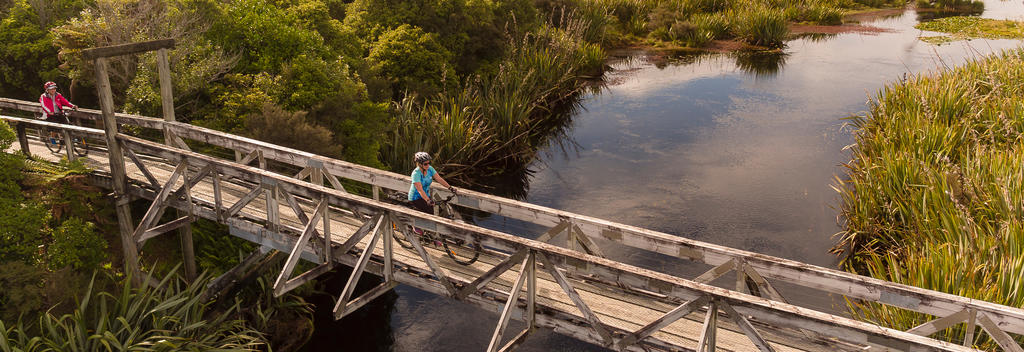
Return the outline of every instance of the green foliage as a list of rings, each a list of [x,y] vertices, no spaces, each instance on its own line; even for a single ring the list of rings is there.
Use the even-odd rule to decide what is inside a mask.
[[[251,115],[247,118],[245,132],[247,136],[263,141],[331,157],[338,157],[340,153],[340,146],[333,144],[333,133],[324,127],[315,125],[306,120],[306,112],[289,112],[277,106],[270,104],[266,104],[260,113]]]
[[[350,72],[347,64],[340,61],[330,62],[303,54],[291,60],[290,64],[285,67],[280,85],[277,91],[280,92],[279,100],[282,106],[290,110],[311,109],[330,100],[339,99],[355,102],[366,99],[366,89]]]
[[[17,135],[13,128],[9,124],[5,123],[0,123],[0,151],[3,151],[9,149],[17,139]]]
[[[13,199],[1,199],[0,204],[0,262],[17,261],[32,263],[37,260],[47,232],[50,215],[43,204],[33,201]]]
[[[454,74],[449,63],[452,57],[451,53],[440,44],[436,34],[425,32],[420,28],[405,24],[384,32],[370,50],[367,61],[374,66],[385,76],[391,78],[394,84],[393,88],[397,97],[402,92],[408,90],[427,96],[441,91],[446,79],[454,78]]]
[[[240,57],[236,73],[278,73],[289,60],[303,54],[324,58],[329,57],[330,51],[324,44],[324,38],[305,21],[301,18],[298,12],[286,7],[278,6],[276,2],[268,0],[243,0],[220,3],[215,22],[206,34],[217,44],[234,53],[238,53]]]
[[[242,257],[250,253],[257,247],[254,243],[229,235],[227,226],[205,219],[200,219],[193,223],[193,239],[195,243],[196,258],[199,268],[214,275],[218,275],[230,269],[239,263]]]
[[[853,151],[853,160],[847,164],[849,179],[836,186],[841,192],[844,229],[834,250],[846,254],[841,264],[848,270],[887,280],[1010,306],[1022,306],[1024,254],[1024,209],[1024,139],[1024,107],[1021,103],[1024,92],[1024,50],[1016,49],[951,70],[930,75],[913,77],[885,87],[870,104],[867,115],[853,118],[857,143]],[[911,328],[932,318],[878,305],[853,305],[856,315],[900,329]],[[965,330],[959,325],[938,335],[951,341],[963,341]],[[995,348],[991,341],[976,336],[975,345],[985,350]]]
[[[767,7],[756,7],[746,11],[735,24],[734,29],[736,36],[750,44],[755,45],[769,47],[781,47],[785,38],[789,35],[788,23],[783,11]]]
[[[4,287],[0,292],[0,321],[17,321],[22,317],[28,314],[33,313],[43,307],[44,299],[43,281],[45,272],[42,268],[19,261],[12,261],[8,262],[0,262],[0,287]]]
[[[39,17],[39,13],[25,0],[17,0],[9,11],[0,21],[0,96],[32,98],[42,91],[41,84],[48,80],[57,80],[60,75],[58,69],[57,50],[52,44],[52,38],[46,22]]]
[[[368,101],[349,100],[339,96],[327,100],[317,110],[310,114],[310,119],[334,132],[334,144],[343,146],[341,156],[342,160],[379,168],[384,168],[378,157],[384,132],[392,119],[386,103],[375,103]]]
[[[278,97],[284,94],[281,88],[282,77],[265,73],[258,74],[231,74],[226,76],[224,80],[213,86],[210,93],[213,97],[213,103],[202,111],[202,118],[193,120],[195,124],[230,133],[241,133],[244,129],[246,116],[260,112],[265,104],[275,104]]]
[[[54,269],[69,266],[76,270],[87,269],[94,269],[106,256],[107,242],[95,230],[95,225],[73,217],[65,221],[53,231],[53,242],[49,247],[47,251],[49,258],[49,266]]]
[[[126,282],[120,292],[109,293],[96,290],[91,283],[73,312],[58,317],[48,312],[38,319],[39,336],[33,336],[21,323],[10,328],[0,325],[0,345],[7,349],[27,352],[56,350],[67,351],[99,351],[114,348],[128,350],[223,350],[256,351],[266,346],[266,341],[260,333],[252,329],[236,316],[240,309],[238,303],[223,310],[213,311],[208,304],[200,300],[200,294],[210,278],[204,275],[190,285],[172,275],[163,279],[156,288],[144,285],[140,288],[130,288]]]

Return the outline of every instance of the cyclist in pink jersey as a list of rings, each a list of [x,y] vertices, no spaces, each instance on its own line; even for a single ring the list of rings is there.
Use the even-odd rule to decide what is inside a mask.
[[[42,119],[48,122],[67,124],[70,123],[64,112],[63,107],[69,107],[76,111],[78,107],[70,102],[57,92],[57,84],[51,81],[44,84],[45,92],[41,94],[39,102],[43,111],[43,115]],[[57,136],[56,131],[50,130],[49,143],[57,143]]]

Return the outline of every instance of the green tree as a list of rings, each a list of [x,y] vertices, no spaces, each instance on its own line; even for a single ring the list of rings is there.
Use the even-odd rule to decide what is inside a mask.
[[[241,54],[236,73],[278,73],[287,62],[296,57],[303,54],[324,58],[329,57],[331,52],[324,42],[324,38],[314,29],[310,27],[309,21],[303,21],[297,12],[278,6],[276,2],[265,0],[242,0],[222,3],[218,8],[219,13],[207,34],[216,43],[233,52]]]
[[[60,73],[58,69],[57,49],[52,44],[53,39],[44,21],[39,17],[39,13],[24,0],[18,0],[0,22],[0,96],[30,98],[42,92],[42,83],[48,80],[58,80]]]
[[[442,90],[445,79],[456,79],[449,62],[453,56],[449,51],[440,45],[437,34],[423,32],[421,28],[404,24],[392,30],[387,31],[381,35],[379,40],[371,49],[367,60],[385,76],[391,78],[396,97],[404,90],[410,90],[425,96],[431,95]]]
[[[70,77],[89,84],[93,81],[93,62],[81,59],[80,50],[91,47],[169,38],[177,40],[175,48],[169,51],[169,58],[176,109],[182,110],[201,103],[197,98],[204,96],[205,89],[220,78],[232,68],[237,58],[226,53],[204,36],[210,26],[206,17],[208,12],[201,1],[175,0],[143,0],[130,2],[121,0],[97,0],[96,4],[68,23],[56,29],[55,43],[60,46],[62,58],[67,61]],[[158,117],[161,107],[155,53],[150,52],[139,55],[129,55],[111,58],[110,80],[114,91],[127,91],[125,95],[114,94],[119,100],[123,97],[126,111]]]

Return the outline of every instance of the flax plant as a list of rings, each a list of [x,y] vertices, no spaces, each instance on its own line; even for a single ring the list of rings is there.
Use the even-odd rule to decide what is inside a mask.
[[[841,265],[848,270],[878,278],[1015,307],[1024,306],[1024,156],[1024,49],[1018,49],[965,64],[955,69],[909,78],[883,88],[870,103],[868,114],[852,118],[857,143],[852,149],[852,159],[846,166],[849,178],[837,181],[844,227],[834,251],[843,255]],[[871,303],[849,302],[855,315],[893,328],[908,329],[935,317]],[[967,332],[963,323],[935,336],[960,343]],[[978,333],[972,343],[979,348],[991,349],[995,346],[986,334]]]
[[[210,279],[205,274],[190,284],[186,284],[172,274],[167,276],[154,287],[147,285],[137,289],[125,284],[120,291],[104,292],[94,289],[96,282],[94,278],[73,312],[58,317],[48,312],[38,319],[38,336],[32,336],[31,329],[20,323],[6,326],[0,321],[0,352],[20,351],[26,352],[41,351],[200,351],[218,350],[257,351],[267,346],[261,333],[248,328],[236,315],[240,307],[236,304],[223,311],[213,312],[208,309],[208,304],[202,301],[200,293]]]

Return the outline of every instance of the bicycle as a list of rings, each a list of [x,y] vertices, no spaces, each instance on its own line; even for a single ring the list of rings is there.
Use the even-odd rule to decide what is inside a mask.
[[[44,143],[46,146],[52,153],[59,154],[65,146],[65,135],[64,133],[53,128],[46,128],[47,133],[43,135]],[[72,133],[72,149],[75,154],[81,157],[88,155],[88,146],[84,137],[77,137]],[[62,123],[70,125],[71,124],[66,114],[60,113],[53,116],[63,120]],[[45,135],[49,133],[49,137]]]
[[[468,244],[464,239],[455,238],[431,231],[421,230],[409,224],[407,231],[416,234],[420,243],[431,245],[443,249],[447,256],[457,263],[463,265],[470,265],[476,262],[483,248],[477,239]],[[439,216],[462,222],[461,218],[450,203],[455,196],[454,194],[435,202],[439,210]],[[392,227],[393,238],[400,246],[408,250],[414,250],[413,246],[404,235],[405,231],[401,231],[393,222]],[[400,199],[395,195],[388,195],[388,198],[398,203],[414,209],[416,208],[406,199]]]

